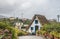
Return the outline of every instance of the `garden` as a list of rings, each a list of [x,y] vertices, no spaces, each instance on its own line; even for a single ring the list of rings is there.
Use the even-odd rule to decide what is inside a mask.
[[[45,24],[43,27],[42,26],[40,31],[37,31],[37,35],[40,35],[46,38],[47,39],[60,39],[60,23],[59,23],[55,22],[57,23]]]
[[[2,22],[0,22],[0,39],[17,39],[19,37],[17,36],[27,35],[28,33],[24,31],[22,31],[9,25],[9,24]]]

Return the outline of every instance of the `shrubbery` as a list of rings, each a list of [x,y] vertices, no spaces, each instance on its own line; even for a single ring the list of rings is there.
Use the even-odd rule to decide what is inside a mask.
[[[46,24],[42,27],[40,31],[37,32],[38,33],[39,32],[39,34],[45,36],[50,36],[48,35],[60,38],[60,24],[58,23],[53,23],[51,24]]]
[[[1,32],[4,32],[5,29],[9,30],[7,32],[9,31],[11,33],[7,33],[8,36],[8,34],[12,34],[12,39],[17,39],[17,34],[15,28],[12,27],[7,25],[6,23],[0,22],[0,29],[4,30]],[[2,38],[6,37],[5,38],[7,37],[6,35]],[[2,33],[5,34],[6,34],[6,33]]]
[[[24,31],[22,31],[20,30],[18,34],[18,36],[23,36],[28,35],[28,33]]]

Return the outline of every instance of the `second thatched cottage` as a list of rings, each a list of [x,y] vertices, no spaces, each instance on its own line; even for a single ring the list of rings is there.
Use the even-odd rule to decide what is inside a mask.
[[[36,33],[36,31],[41,29],[41,26],[42,28],[44,24],[48,23],[48,22],[45,16],[36,14],[33,18],[30,24],[27,29],[28,32],[32,34],[32,33]]]

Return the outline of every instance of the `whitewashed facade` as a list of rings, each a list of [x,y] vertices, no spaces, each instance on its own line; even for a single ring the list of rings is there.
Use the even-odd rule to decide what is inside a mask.
[[[36,31],[36,25],[38,27],[37,30],[41,30],[40,29],[42,26],[40,22],[40,21],[37,16],[36,17],[31,25],[28,30],[29,33],[35,33]],[[36,21],[37,19],[37,23],[35,23]]]

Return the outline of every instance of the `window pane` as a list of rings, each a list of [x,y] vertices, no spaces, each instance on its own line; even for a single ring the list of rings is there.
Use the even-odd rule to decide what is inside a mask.
[[[35,24],[38,24],[38,20],[35,20]]]
[[[31,30],[33,30],[33,27],[31,27]]]

